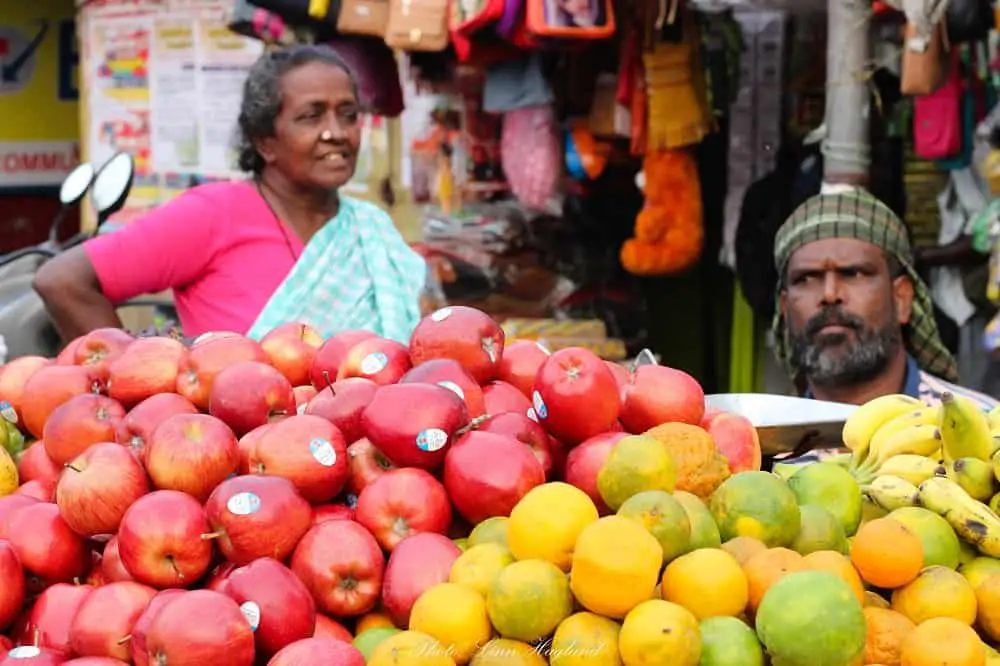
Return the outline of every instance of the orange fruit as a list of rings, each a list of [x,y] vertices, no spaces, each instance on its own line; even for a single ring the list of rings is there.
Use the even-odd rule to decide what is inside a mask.
[[[748,607],[751,612],[756,611],[766,593],[773,585],[787,574],[804,570],[808,568],[803,556],[796,552],[786,548],[771,548],[753,556],[742,566],[748,582]]]
[[[864,664],[900,664],[900,654],[905,638],[916,626],[909,618],[893,610],[873,607],[868,607],[863,609],[866,621],[867,633],[864,657]]]
[[[901,523],[889,518],[881,518],[869,522],[862,526],[851,542],[850,553],[851,560],[864,581],[877,587],[892,589],[905,585],[916,579],[923,566],[924,556],[921,541],[912,531]]]
[[[709,498],[714,490],[731,475],[727,459],[720,453],[712,436],[701,427],[677,422],[669,422],[655,427],[645,432],[645,436],[652,437],[663,444],[675,463],[676,481],[676,490],[689,492],[703,499]]]
[[[737,617],[744,612],[748,599],[748,586],[746,574],[732,555],[720,549],[699,549],[678,558],[667,566],[662,577],[662,592],[664,600],[678,604],[690,611],[700,620],[712,617],[723,616]]]
[[[384,612],[378,611],[374,611],[366,614],[359,618],[356,624],[355,635],[359,635],[368,629],[385,627],[390,628],[395,628],[395,626],[390,618]]]
[[[981,582],[975,589],[975,596],[977,601],[978,611],[977,623],[981,633],[985,634],[989,638],[995,641],[1000,640],[1000,575],[992,575]]]
[[[950,618],[934,618],[922,623],[907,634],[900,655],[900,666],[986,666],[986,651],[981,640],[974,630],[963,622]]]
[[[815,551],[803,557],[808,569],[824,571],[835,574],[846,582],[862,604],[866,605],[865,589],[858,573],[848,557],[836,551],[822,550],[824,551]]]
[[[491,638],[492,628],[484,597],[472,587],[453,583],[439,583],[426,590],[414,603],[409,622],[410,631],[421,632],[434,638],[449,648],[449,655],[458,664],[467,664],[475,652]]]
[[[722,544],[721,548],[732,555],[739,562],[741,566],[754,555],[767,549],[767,545],[761,541],[753,537],[747,536],[737,536]]]
[[[977,611],[976,594],[969,582],[959,573],[941,565],[934,565],[923,569],[914,581],[893,591],[891,601],[891,608],[901,613],[917,624],[936,617],[950,617],[971,626],[976,619]]]

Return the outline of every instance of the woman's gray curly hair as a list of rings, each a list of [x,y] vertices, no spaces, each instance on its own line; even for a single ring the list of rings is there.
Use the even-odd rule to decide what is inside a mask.
[[[265,164],[256,147],[257,141],[274,135],[276,118],[282,107],[280,84],[282,77],[289,72],[314,62],[326,63],[342,69],[350,78],[356,98],[358,94],[357,82],[353,72],[343,59],[330,47],[321,45],[296,45],[264,53],[252,66],[244,83],[241,106],[237,124],[236,146],[238,153],[237,163],[240,170],[256,175],[260,174]]]

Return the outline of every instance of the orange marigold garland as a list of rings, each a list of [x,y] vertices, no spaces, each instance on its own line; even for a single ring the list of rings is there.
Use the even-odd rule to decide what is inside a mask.
[[[648,151],[644,158],[643,169],[645,176],[645,206],[636,218],[634,238],[626,241],[621,250],[620,257],[623,267],[632,274],[644,276],[662,276],[684,271],[696,263],[700,257],[704,241],[703,216],[699,177],[696,162],[688,150],[679,149]]]

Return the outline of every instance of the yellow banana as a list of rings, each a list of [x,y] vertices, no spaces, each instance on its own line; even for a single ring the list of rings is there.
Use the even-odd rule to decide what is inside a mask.
[[[871,438],[869,449],[872,453],[879,448],[882,443],[897,432],[915,425],[930,425],[939,426],[941,421],[941,409],[938,405],[934,407],[922,406],[914,410],[891,419],[880,427]]]
[[[852,412],[846,421],[842,433],[842,438],[845,445],[853,454],[853,466],[860,464],[867,456],[870,442],[877,430],[893,418],[918,409],[922,404],[918,400],[903,394],[892,394],[876,398],[860,406]]]
[[[1000,482],[1000,451],[994,453],[992,457],[992,465],[994,473],[994,477]]]
[[[943,445],[940,430],[936,425],[928,424],[916,424],[895,432],[885,439],[877,442],[878,448],[874,447],[875,439],[866,461],[862,464],[859,471],[863,477],[865,473],[870,474],[879,469],[890,459],[896,456],[907,454],[928,457]]]
[[[867,494],[874,504],[889,512],[900,508],[917,506],[919,501],[919,491],[917,486],[896,476],[884,475],[875,478],[867,488]]]
[[[994,493],[994,473],[993,464],[976,458],[960,458],[946,464],[946,475],[960,486],[974,499],[981,502],[988,502]]]
[[[942,446],[946,462],[968,457],[977,458],[984,461],[990,460],[993,450],[993,440],[987,416],[975,402],[963,396],[956,395],[946,391],[941,394],[942,410],[942,421],[941,426]]]
[[[988,504],[989,509],[995,513],[1000,512],[1000,493],[996,493],[990,500]]]
[[[992,557],[1000,557],[1000,518],[985,505],[975,500],[955,482],[945,477],[936,476],[923,482],[919,488],[919,499],[922,506],[944,517],[960,537],[973,545],[983,554]]]
[[[1000,431],[1000,405],[991,409],[987,414],[987,418],[990,424],[991,430],[996,431]]]
[[[923,481],[937,474],[945,474],[945,467],[931,458],[915,454],[901,454],[892,457],[885,461],[877,471],[878,476],[887,475],[894,476],[907,481],[915,485],[919,485]]]

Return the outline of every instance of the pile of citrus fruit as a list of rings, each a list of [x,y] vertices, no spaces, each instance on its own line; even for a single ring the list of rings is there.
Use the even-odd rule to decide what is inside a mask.
[[[418,597],[406,627],[382,627],[359,635],[362,640],[378,639],[369,648],[369,664],[615,666],[755,666],[769,663],[784,666],[983,666],[1000,663],[1000,655],[989,645],[1000,638],[1000,560],[982,556],[961,542],[943,518],[925,508],[909,507],[886,513],[867,502],[853,477],[843,466],[828,461],[806,465],[787,480],[768,472],[748,471],[729,476],[706,500],[672,488],[670,464],[622,465],[613,454],[601,471],[601,495],[615,513],[602,516],[586,493],[563,482],[548,483],[531,490],[506,517],[489,518],[474,529],[445,581],[432,585]],[[626,440],[620,455],[638,455]]]

